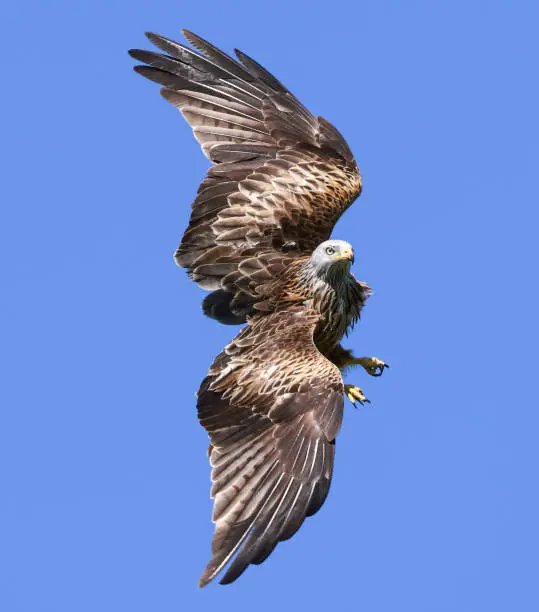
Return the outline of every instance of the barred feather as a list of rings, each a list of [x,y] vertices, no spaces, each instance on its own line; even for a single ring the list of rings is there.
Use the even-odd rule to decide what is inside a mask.
[[[188,224],[174,258],[202,288],[212,291],[203,301],[203,313],[225,324],[249,323],[216,358],[198,391],[198,418],[210,435],[214,532],[211,559],[200,579],[202,587],[227,567],[222,584],[236,580],[249,565],[263,562],[279,542],[290,538],[307,518],[319,510],[328,494],[332,476],[336,436],[342,423],[344,386],[339,368],[327,356],[346,353],[338,343],[348,327],[358,318],[369,288],[349,275],[338,288],[319,280],[309,263],[313,250],[328,238],[341,215],[361,193],[361,176],[353,156],[341,133],[325,119],[313,115],[282,83],[248,55],[236,50],[237,61],[192,32],[183,31],[192,48],[150,32],[147,37],[162,53],[134,49],[129,54],[144,64],[134,67],[139,74],[163,86],[160,94],[183,114],[207,158],[213,163],[199,187]]]
[[[184,30],[185,37],[198,51],[159,35],[148,32],[148,37],[164,54],[136,49],[130,51],[131,56],[147,65],[134,67],[142,75],[163,85],[162,95],[182,112],[207,157],[216,164],[208,173],[195,200],[189,225],[175,254],[176,263],[187,269],[191,277],[204,288],[214,290],[224,289],[226,276],[229,291],[238,292],[230,284],[229,267],[221,267],[220,260],[209,257],[216,246],[229,246],[235,255],[227,262],[238,270],[247,250],[255,249],[257,254],[283,251],[293,244],[296,256],[308,254],[320,243],[328,238],[336,222],[361,191],[361,178],[355,161],[342,135],[327,121],[310,113],[273,75],[241,51],[236,51],[239,62],[197,35]],[[239,315],[231,312],[229,319]]]
[[[228,564],[235,553],[240,550],[221,582],[226,583],[236,579],[250,563],[261,563],[280,541],[289,538],[299,527],[305,518],[317,511],[328,493],[333,467],[334,441],[341,424],[343,405],[343,384],[339,370],[316,350],[312,337],[320,316],[316,312],[303,308],[295,308],[254,320],[216,359],[198,393],[199,419],[209,432],[211,440],[212,495],[215,499],[213,519],[216,523],[211,560],[201,577],[201,587],[209,582]]]

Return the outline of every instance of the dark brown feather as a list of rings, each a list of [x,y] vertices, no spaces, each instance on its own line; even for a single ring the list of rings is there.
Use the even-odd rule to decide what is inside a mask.
[[[195,34],[184,30],[185,37],[198,51],[150,32],[147,38],[168,55],[139,50],[130,51],[132,57],[149,65],[135,67],[139,73],[165,86],[162,95],[177,107],[191,126],[207,157],[217,165],[210,169],[194,203],[190,223],[175,254],[177,265],[187,268],[191,277],[204,288],[217,289],[224,287],[225,276],[231,291],[229,270],[208,256],[217,245],[233,248],[234,256],[228,263],[238,268],[247,250],[265,253],[284,250],[291,244],[296,255],[308,254],[321,242],[329,238],[335,223],[361,191],[361,177],[349,148],[341,134],[326,120],[314,116],[269,72],[244,53],[237,51],[238,62]]]
[[[299,528],[306,516],[314,513],[326,498],[333,467],[334,439],[340,427],[343,407],[343,384],[339,370],[316,350],[312,337],[320,315],[306,308],[294,308],[254,319],[216,359],[198,393],[199,419],[210,435],[215,527],[211,560],[201,578],[202,587],[219,573],[239,550],[222,581],[226,583],[236,579],[250,563],[260,563],[268,556],[278,542],[288,538]]]
[[[343,356],[338,342],[358,317],[369,289],[349,275],[338,289],[314,276],[308,265],[312,251],[329,237],[336,222],[361,192],[361,176],[349,147],[337,129],[321,117],[315,117],[274,76],[244,53],[236,51],[239,62],[196,35],[184,30],[185,37],[198,51],[153,33],[147,36],[164,54],[139,50],[129,52],[145,65],[134,67],[140,74],[164,86],[160,93],[181,111],[208,159],[214,163],[199,187],[188,225],[174,258],[201,287],[212,291],[203,302],[204,313],[224,323],[249,323],[215,360],[199,389],[197,407],[200,422],[209,433],[215,527],[211,560],[199,580],[203,587],[228,565],[222,583],[233,582],[249,565],[263,562],[279,542],[291,538],[307,517],[318,511],[327,496],[332,476],[336,437],[342,422],[344,386],[339,369],[327,356]]]

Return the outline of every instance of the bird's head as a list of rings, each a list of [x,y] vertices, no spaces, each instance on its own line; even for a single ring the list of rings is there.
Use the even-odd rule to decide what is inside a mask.
[[[348,273],[351,265],[354,260],[354,254],[352,246],[347,241],[337,240],[329,240],[322,243],[313,251],[310,261],[316,272],[319,276],[326,277],[340,276]]]

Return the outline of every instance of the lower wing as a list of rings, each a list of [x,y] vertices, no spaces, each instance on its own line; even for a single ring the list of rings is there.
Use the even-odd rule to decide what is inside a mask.
[[[292,537],[306,517],[315,513],[322,505],[328,493],[333,469],[334,439],[341,425],[343,410],[343,383],[339,370],[316,349],[312,336],[320,315],[303,307],[254,318],[215,360],[198,393],[198,411],[200,422],[209,431],[214,505],[213,519],[216,524],[212,545],[212,558],[201,577],[199,586],[205,586],[234,558],[220,583],[225,584],[236,580],[251,563],[258,564],[265,560],[279,542]]]

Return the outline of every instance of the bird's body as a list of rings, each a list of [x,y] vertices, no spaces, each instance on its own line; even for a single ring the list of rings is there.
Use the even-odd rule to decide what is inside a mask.
[[[321,353],[330,358],[343,337],[359,318],[362,309],[371,291],[365,283],[357,281],[350,272],[346,264],[329,276],[319,275],[311,262],[309,256],[291,260],[281,273],[275,284],[267,288],[271,293],[272,297],[270,301],[264,300],[261,305],[254,304],[253,312],[262,307],[265,312],[283,310],[295,305],[304,305],[321,315],[313,336],[315,345]]]
[[[147,37],[167,55],[137,49],[129,53],[147,65],[135,67],[139,73],[163,85],[162,95],[182,112],[207,156],[215,165],[209,169],[193,204],[189,225],[175,254],[176,261],[203,288],[212,292],[203,300],[203,313],[225,324],[247,324],[214,361],[199,388],[197,405],[199,420],[210,435],[215,531],[212,543],[212,557],[199,582],[203,587],[228,565],[222,584],[234,581],[251,563],[261,563],[280,541],[287,539],[324,503],[331,481],[336,436],[342,422],[344,395],[352,401],[367,401],[360,389],[343,383],[341,371],[351,365],[362,365],[370,375],[380,375],[387,365],[375,358],[355,358],[339,342],[358,319],[371,289],[350,273],[354,250],[347,242],[329,238],[335,223],[361,192],[361,177],[353,155],[341,134],[325,118],[313,116],[277,79],[244,53],[236,51],[238,62],[201,38],[184,31],[195,50],[152,33]]]
[[[307,304],[320,314],[321,318],[314,333],[314,341],[317,348],[322,354],[331,359],[341,340],[355,324],[360,317],[360,313],[370,293],[369,287],[364,283],[357,281],[353,275],[346,270],[344,274],[328,279],[316,277],[315,273],[308,268],[303,270],[301,281],[305,286],[309,286],[308,278],[311,282]]]

